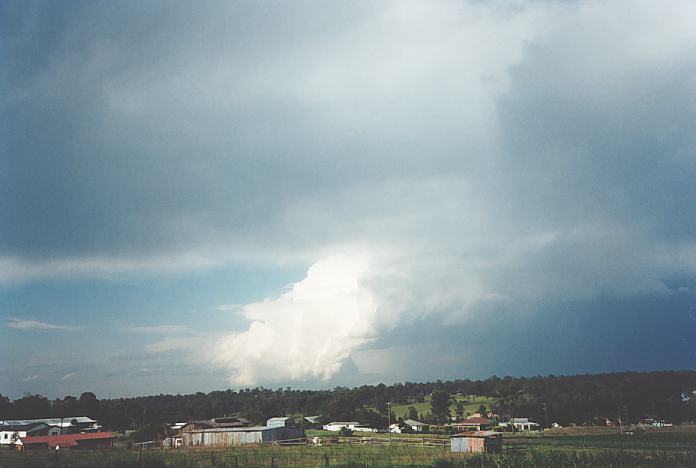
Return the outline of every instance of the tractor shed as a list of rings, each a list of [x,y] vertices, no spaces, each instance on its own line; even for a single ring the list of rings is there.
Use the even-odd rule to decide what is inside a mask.
[[[224,447],[266,443],[300,438],[304,437],[304,433],[301,429],[284,427],[255,426],[257,427],[228,428],[216,428],[196,430],[181,433],[183,447],[210,446]]]

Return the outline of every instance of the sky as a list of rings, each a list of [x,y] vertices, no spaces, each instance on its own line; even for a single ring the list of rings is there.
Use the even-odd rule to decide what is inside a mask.
[[[458,378],[696,368],[696,4],[690,1],[584,1],[520,0],[386,1],[375,2],[135,1],[0,2],[0,316],[0,393],[15,398],[34,392],[53,398],[93,391],[99,398],[264,387],[311,388]]]

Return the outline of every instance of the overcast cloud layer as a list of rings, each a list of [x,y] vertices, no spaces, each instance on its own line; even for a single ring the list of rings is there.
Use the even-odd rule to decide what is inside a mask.
[[[270,277],[239,304],[209,304],[210,298],[172,324],[171,306],[152,299],[147,323],[110,315],[124,333],[151,337],[129,372],[161,366],[164,374],[202,367],[233,386],[296,382],[306,385],[478,376],[509,372],[577,372],[639,368],[693,367],[696,318],[693,305],[696,268],[696,8],[693,2],[400,1],[396,2],[221,2],[183,3],[129,2],[4,3],[0,8],[0,142],[0,283],[13,298],[1,304],[6,342],[20,342],[15,333],[73,333],[85,326],[69,313],[30,308],[30,286],[58,297],[66,284],[164,282],[236,268],[304,269],[285,290]],[[39,389],[40,376],[7,344],[14,363],[1,371],[12,381],[2,392]],[[632,352],[635,333],[649,340],[658,322],[677,348],[650,361]],[[584,333],[557,344],[568,348],[552,359],[536,349],[562,323],[573,323]],[[606,365],[588,349],[604,319],[621,357]],[[169,379],[169,388],[129,387],[122,392],[190,389],[190,376]],[[80,389],[86,370],[62,369],[55,379]],[[504,338],[516,349],[519,363],[489,349]],[[93,334],[107,327],[106,313],[94,310]],[[123,302],[124,314],[148,301],[142,298]],[[214,350],[209,356],[188,352],[203,347]],[[192,291],[200,284],[184,279],[181,286]],[[36,365],[51,367],[45,351]],[[108,378],[93,370],[91,380]]]

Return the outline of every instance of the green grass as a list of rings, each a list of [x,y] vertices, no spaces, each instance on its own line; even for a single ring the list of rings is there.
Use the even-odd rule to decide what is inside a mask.
[[[671,467],[696,468],[696,449],[684,450],[657,450],[649,449],[623,450],[588,447],[580,448],[534,447],[521,451],[499,454],[452,454],[446,449],[430,447],[336,445],[324,447],[274,447],[270,446],[241,448],[213,451],[208,450],[144,451],[140,454],[133,450],[80,451],[55,453],[39,452],[16,453],[8,451],[0,452],[0,467],[26,468],[63,467],[88,468],[197,468],[220,467],[234,468],[279,467],[289,468],[312,467],[368,467],[372,468],[389,467],[475,467],[479,468],[498,467],[542,468],[573,467],[579,468],[602,467]]]
[[[577,435],[550,435],[546,434],[532,435],[505,435],[505,441],[523,443],[529,446],[539,447],[566,448],[598,448],[632,450],[668,450],[672,451],[687,450],[696,450],[696,432],[673,432],[671,433],[652,433],[636,434],[631,436],[623,434],[592,435],[588,436]]]
[[[280,468],[323,467],[363,468],[414,467],[452,468],[457,467],[491,468],[495,467],[546,468],[572,467],[579,468],[610,467],[614,468],[653,467],[696,468],[696,431],[688,431],[686,427],[682,432],[636,434],[632,436],[617,434],[582,436],[539,435],[535,436],[504,435],[504,447],[509,450],[501,454],[451,454],[448,446],[440,447],[394,444],[390,446],[362,443],[362,437],[341,438],[342,443],[334,445],[281,447],[268,445],[222,449],[170,450],[145,450],[140,453],[136,450],[119,449],[99,451],[50,452],[42,451],[19,453],[0,449],[0,468],[61,468],[65,467],[88,468],[204,468],[215,467],[238,468],[276,467]]]
[[[450,411],[452,415],[456,415],[456,403],[459,401],[465,401],[464,409],[465,413],[472,414],[478,411],[480,405],[484,404],[489,411],[494,403],[494,398],[487,396],[466,396],[459,394],[451,396]],[[392,410],[397,417],[401,417],[405,419],[408,415],[408,407],[414,407],[418,413],[424,415],[431,412],[430,395],[427,395],[424,402],[414,402],[403,404],[393,404],[390,406]],[[375,407],[368,407],[367,409],[375,410]]]

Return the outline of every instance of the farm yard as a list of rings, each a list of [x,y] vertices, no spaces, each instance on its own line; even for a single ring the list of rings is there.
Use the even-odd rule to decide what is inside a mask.
[[[172,467],[200,468],[215,467],[548,467],[696,467],[696,374],[675,372],[521,379],[505,378],[479,382],[457,381],[432,384],[396,384],[318,391],[258,388],[251,390],[100,400],[90,393],[51,402],[37,394],[6,403],[0,426],[0,468],[83,467],[121,468]],[[34,411],[51,417],[40,419],[21,419]],[[605,393],[612,388],[622,397],[612,400]],[[563,399],[565,387],[575,392],[572,399]],[[66,412],[75,416],[55,417]],[[90,444],[98,438],[103,444]]]
[[[489,410],[494,405],[495,401],[493,397],[482,395],[464,395],[459,393],[451,395],[449,409],[451,414],[457,414],[457,405],[462,404],[464,414],[471,414],[476,413],[481,405],[486,406]],[[431,412],[431,395],[426,395],[422,402],[412,402],[401,404],[393,404],[389,407],[397,417],[401,417],[405,419],[409,417],[409,408],[413,407],[419,415]],[[369,410],[377,410],[374,406],[365,408]]]
[[[77,467],[130,468],[185,467],[189,468],[218,467],[400,467],[617,467],[696,467],[696,426],[685,426],[666,432],[649,432],[631,435],[622,434],[616,431],[599,434],[592,428],[574,428],[573,433],[550,433],[534,436],[505,436],[503,454],[454,454],[449,451],[449,440],[444,437],[394,437],[390,440],[386,437],[340,437],[328,445],[318,446],[307,445],[291,446],[269,445],[229,449],[149,450],[116,449],[101,451],[46,452],[22,453],[3,451],[0,455],[0,467],[36,468],[43,467]]]

